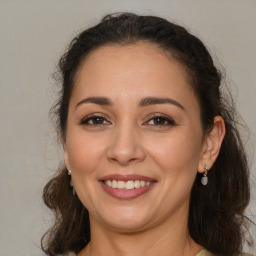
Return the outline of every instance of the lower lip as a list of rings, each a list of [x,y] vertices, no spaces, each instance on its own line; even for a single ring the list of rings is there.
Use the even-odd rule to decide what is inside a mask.
[[[106,192],[110,195],[118,199],[133,199],[138,197],[144,194],[150,190],[154,186],[155,182],[154,182],[147,186],[138,188],[131,189],[125,190],[127,189],[118,189],[110,187],[106,185],[101,181],[100,183],[102,186],[105,192]]]

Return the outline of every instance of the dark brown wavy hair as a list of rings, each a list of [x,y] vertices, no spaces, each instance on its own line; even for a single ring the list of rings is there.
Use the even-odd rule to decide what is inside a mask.
[[[222,87],[224,85],[220,71],[216,68],[208,51],[202,42],[184,28],[159,17],[151,16],[140,16],[129,13],[120,13],[105,16],[99,24],[84,31],[74,38],[65,54],[61,58],[59,62],[59,70],[61,77],[61,88],[59,98],[53,110],[58,132],[60,139],[65,139],[69,102],[74,83],[75,76],[81,64],[90,53],[105,45],[124,45],[133,44],[141,41],[153,44],[167,52],[174,59],[182,64],[189,76],[191,84],[199,102],[202,126],[205,134],[210,131],[214,123],[214,117],[219,114],[225,120],[226,134],[217,159],[208,175],[210,181],[207,186],[202,186],[200,180],[202,175],[198,173],[192,188],[189,213],[188,226],[189,232],[193,240],[214,254],[221,256],[235,256],[241,252],[247,220],[244,214],[245,209],[248,204],[250,196],[249,185],[249,171],[247,158],[238,128],[238,122],[231,98],[224,95]],[[90,242],[90,231],[88,211],[82,204],[77,196],[72,194],[72,189],[70,185],[70,178],[67,174],[67,169],[64,167],[59,169],[57,173],[47,184],[44,189],[43,196],[44,203],[55,213],[55,222],[53,226],[42,238],[42,249],[47,255],[54,256],[65,253],[70,250],[78,253]]]

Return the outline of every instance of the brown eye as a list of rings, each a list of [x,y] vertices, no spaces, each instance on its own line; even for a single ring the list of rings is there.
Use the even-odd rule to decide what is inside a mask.
[[[155,116],[153,117],[147,121],[147,125],[154,126],[168,126],[175,125],[175,124],[174,120],[168,117],[164,116]]]
[[[99,116],[93,115],[95,116],[91,116],[86,118],[82,120],[80,124],[83,125],[106,125],[111,124],[104,118],[106,117]]]

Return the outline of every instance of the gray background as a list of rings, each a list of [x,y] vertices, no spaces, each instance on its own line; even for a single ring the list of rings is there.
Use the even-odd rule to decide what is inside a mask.
[[[56,88],[50,74],[55,70],[56,62],[72,37],[83,28],[93,25],[104,15],[110,12],[123,11],[134,11],[140,14],[148,14],[159,15],[186,26],[207,44],[213,55],[226,70],[228,83],[232,84],[235,101],[241,115],[248,125],[251,133],[246,145],[250,154],[254,184],[255,188],[256,165],[254,160],[256,140],[256,120],[255,116],[256,104],[255,98],[256,92],[256,78],[255,74],[256,60],[256,0],[248,0],[141,0],[131,1],[111,0],[103,1],[75,0],[71,1],[65,0],[0,0],[0,130],[0,248],[0,256],[16,256],[43,255],[39,248],[41,236],[49,226],[50,217],[49,212],[43,205],[41,198],[43,186],[62,158],[62,154],[56,142],[54,131],[49,122],[48,111],[56,96]],[[253,201],[248,210],[248,215],[256,216],[255,189],[253,189]],[[256,253],[255,247],[249,251]]]

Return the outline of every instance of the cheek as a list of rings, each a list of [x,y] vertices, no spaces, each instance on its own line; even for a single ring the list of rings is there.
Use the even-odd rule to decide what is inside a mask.
[[[172,134],[169,134],[163,137],[159,137],[151,141],[151,145],[148,145],[148,152],[150,156],[160,167],[167,177],[172,177],[174,181],[180,176],[186,175],[189,179],[196,174],[201,151],[201,134],[197,133],[192,133],[184,128]]]
[[[160,194],[164,199],[159,207],[163,207],[164,210],[166,205],[174,206],[177,207],[183,203],[188,201],[190,196],[191,190],[197,173],[198,163],[200,158],[201,146],[200,141],[201,135],[195,133],[195,136],[191,136],[191,133],[185,132],[181,132],[179,133],[175,133],[175,136],[170,136],[161,141],[163,142],[156,144],[159,146],[152,147],[151,155],[155,163],[161,171],[161,175],[159,176],[162,182],[161,184],[162,188]]]
[[[77,130],[69,133],[70,137],[67,137],[67,145],[69,161],[72,172],[72,178],[75,188],[77,194],[84,206],[92,213],[96,207],[94,204],[95,202],[95,195],[97,195],[97,190],[99,174],[98,170],[104,168],[99,168],[105,161],[102,162],[104,155],[105,150],[104,147],[105,143],[96,136],[90,136],[84,132],[78,131]]]
[[[99,162],[103,157],[105,149],[105,144],[103,140],[93,136],[89,136],[82,132],[77,131],[72,133],[71,139],[67,138],[68,151],[68,155],[71,168],[75,175],[86,175],[92,173],[95,169]]]

